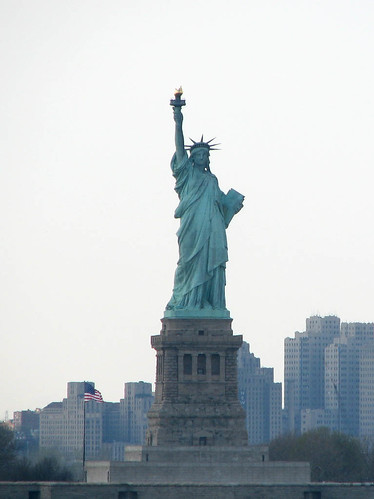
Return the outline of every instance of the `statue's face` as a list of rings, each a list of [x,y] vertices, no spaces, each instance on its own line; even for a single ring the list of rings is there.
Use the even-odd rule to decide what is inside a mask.
[[[204,170],[208,168],[210,163],[209,158],[209,150],[205,148],[199,148],[194,151],[193,156],[194,166],[201,170]]]

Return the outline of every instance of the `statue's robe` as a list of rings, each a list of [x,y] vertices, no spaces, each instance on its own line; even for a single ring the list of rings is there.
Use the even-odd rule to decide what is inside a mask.
[[[225,267],[228,260],[227,238],[225,229],[229,221],[225,215],[228,211],[225,202],[226,195],[219,188],[217,178],[211,173],[207,171],[201,171],[194,167],[190,158],[186,154],[179,164],[174,154],[171,164],[172,171],[176,181],[175,189],[178,194],[180,202],[175,212],[175,217],[180,219],[180,227],[177,233],[179,246],[179,259],[175,275],[173,295],[166,308],[170,310],[182,309],[191,310],[204,308],[225,310]],[[232,216],[228,215],[231,221]]]

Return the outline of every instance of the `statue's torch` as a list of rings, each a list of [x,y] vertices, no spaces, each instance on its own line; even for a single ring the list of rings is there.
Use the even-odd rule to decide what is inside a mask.
[[[186,105],[186,104],[185,100],[181,99],[181,97],[183,93],[182,87],[179,87],[179,89],[176,89],[174,93],[175,99],[171,99],[170,101],[170,105],[174,107],[179,107],[179,108]]]

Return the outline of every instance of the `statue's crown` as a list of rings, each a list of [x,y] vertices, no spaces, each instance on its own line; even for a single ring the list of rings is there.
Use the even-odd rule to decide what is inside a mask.
[[[194,144],[186,145],[186,149],[190,151],[191,153],[194,149],[201,148],[206,148],[208,151],[213,150],[219,150],[214,147],[220,144],[211,144],[212,141],[215,140],[214,138],[204,143],[203,134],[200,141],[194,141],[194,140],[190,138],[190,139],[193,143]]]

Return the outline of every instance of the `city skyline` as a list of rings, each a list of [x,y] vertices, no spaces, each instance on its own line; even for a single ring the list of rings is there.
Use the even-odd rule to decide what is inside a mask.
[[[374,322],[367,323],[353,322],[342,322],[340,318],[336,316],[324,316],[314,315],[305,319],[305,330],[295,331],[293,339],[291,336],[284,338],[285,344],[290,345],[298,338],[307,336],[310,331],[310,324],[330,324],[330,322],[335,325],[336,333],[345,337],[352,335],[352,331],[358,331],[362,330],[367,333],[360,341],[366,340],[368,342],[371,337],[374,340],[373,332]],[[256,357],[254,352],[250,352],[250,344],[243,340],[243,343],[238,352],[238,387],[245,379],[248,384],[252,378],[253,372],[249,372],[255,367],[259,370],[258,374],[264,373],[270,377],[271,382],[274,382],[273,376],[274,372],[273,366],[261,366],[261,359]],[[282,399],[285,397],[284,388],[284,383],[288,374],[284,373],[282,382],[275,383],[280,391],[281,407],[287,410],[287,403]],[[126,396],[126,386],[145,385],[155,385],[152,381],[148,380],[128,381],[124,380],[125,398]],[[56,403],[59,397],[57,394],[54,400],[49,401],[45,407],[38,406],[33,409],[18,409],[13,413],[29,411],[41,411],[50,405]],[[69,395],[68,389],[69,383],[78,384],[95,384],[94,380],[67,381],[66,384],[67,393],[62,397],[65,398]],[[316,364],[313,376],[324,376],[320,365]],[[249,371],[245,361],[247,357],[253,359],[253,365]],[[337,345],[329,344],[328,340],[326,344],[322,349],[322,351],[328,350]],[[320,333],[317,326],[317,343],[321,344]],[[366,347],[370,356],[372,349],[371,344],[367,343]],[[284,352],[285,358],[290,355],[288,346]],[[104,400],[104,402],[114,403],[118,402],[118,400]],[[318,408],[322,410],[322,404],[317,403]],[[291,357],[297,357],[293,352],[291,352]],[[243,405],[244,403],[240,395],[239,399]],[[13,418],[8,414],[8,420]],[[293,364],[298,361],[292,360]],[[329,363],[327,359],[324,363]],[[306,370],[309,367],[305,366]]]
[[[227,304],[232,316],[234,334],[242,334],[264,366],[274,367],[275,381],[283,381],[283,338],[305,329],[305,318],[315,314],[340,316],[342,322],[373,322],[374,285],[372,215],[374,208],[371,183],[374,146],[371,138],[374,118],[372,54],[374,7],[368,0],[355,5],[331,0],[318,5],[305,1],[274,2],[207,2],[202,5],[171,5],[167,0],[141,1],[136,4],[111,0],[104,4],[79,0],[73,4],[37,0],[28,4],[0,2],[0,58],[4,72],[0,95],[0,242],[1,364],[5,379],[0,396],[0,421],[8,412],[42,407],[65,393],[66,380],[93,380],[107,401],[120,399],[124,381],[154,381],[156,364],[149,337],[160,332],[162,314],[171,294],[177,254],[177,222],[172,217],[178,202],[169,165],[174,150],[173,121],[169,102],[175,86],[183,85],[186,102],[184,126],[187,137],[217,137],[221,150],[211,153],[211,168],[225,193],[232,187],[245,195],[244,209],[228,229]]]

